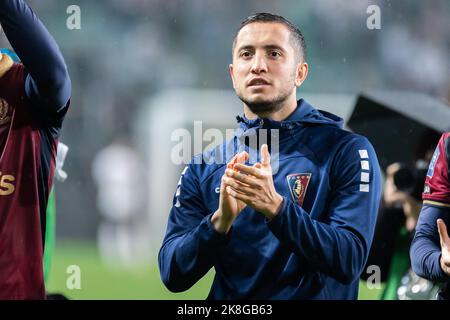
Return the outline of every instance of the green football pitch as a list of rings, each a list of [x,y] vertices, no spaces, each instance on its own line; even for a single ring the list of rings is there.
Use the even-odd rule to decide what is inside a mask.
[[[208,273],[203,279],[187,292],[174,294],[166,289],[160,279],[156,260],[145,266],[130,269],[122,267],[111,267],[104,264],[100,258],[96,246],[91,243],[69,242],[57,243],[50,275],[47,284],[47,292],[52,293],[61,293],[70,299],[80,300],[90,300],[94,299],[107,300],[172,300],[183,299],[190,300],[205,299],[209,291],[213,276],[213,272]],[[363,281],[361,282],[359,298],[364,300],[371,299],[377,299],[380,294],[380,290],[369,290]],[[80,275],[79,279],[80,288],[69,289],[73,273],[69,267],[74,265],[79,267]]]

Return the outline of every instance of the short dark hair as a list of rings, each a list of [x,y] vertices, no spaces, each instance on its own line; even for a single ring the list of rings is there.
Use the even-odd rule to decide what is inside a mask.
[[[258,22],[267,23],[273,22],[280,23],[284,25],[288,28],[291,33],[291,37],[298,49],[301,57],[306,61],[307,53],[307,48],[305,40],[303,35],[299,28],[289,21],[282,16],[276,15],[269,13],[257,13],[250,16],[243,20],[240,25],[235,34],[233,42],[233,54],[235,49],[238,35],[242,28],[249,24]]]

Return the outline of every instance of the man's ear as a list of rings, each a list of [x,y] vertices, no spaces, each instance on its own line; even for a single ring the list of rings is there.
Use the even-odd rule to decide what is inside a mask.
[[[233,85],[233,88],[236,88],[235,83],[234,72],[234,68],[233,64],[230,64],[229,66],[229,70]]]
[[[308,65],[306,62],[302,62],[297,65],[297,70],[296,74],[295,85],[298,87],[300,87],[306,79],[306,78],[308,74]]]

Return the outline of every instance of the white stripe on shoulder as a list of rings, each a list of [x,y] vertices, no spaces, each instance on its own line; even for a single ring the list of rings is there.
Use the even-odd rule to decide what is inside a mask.
[[[369,192],[370,190],[370,185],[368,184],[360,184],[360,192]]]
[[[367,172],[361,172],[361,182],[369,183],[370,181],[370,174]]]
[[[369,161],[363,160],[365,161],[361,161],[361,169],[364,170],[370,170],[369,165]]]
[[[364,150],[359,150],[359,154],[361,159],[369,159],[368,152],[366,149],[362,149]]]

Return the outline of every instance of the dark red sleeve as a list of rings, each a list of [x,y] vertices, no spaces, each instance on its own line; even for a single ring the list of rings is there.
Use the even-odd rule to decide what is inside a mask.
[[[424,203],[431,205],[443,207],[450,207],[450,193],[449,170],[450,146],[450,133],[444,133],[439,141],[428,169],[423,196]]]

